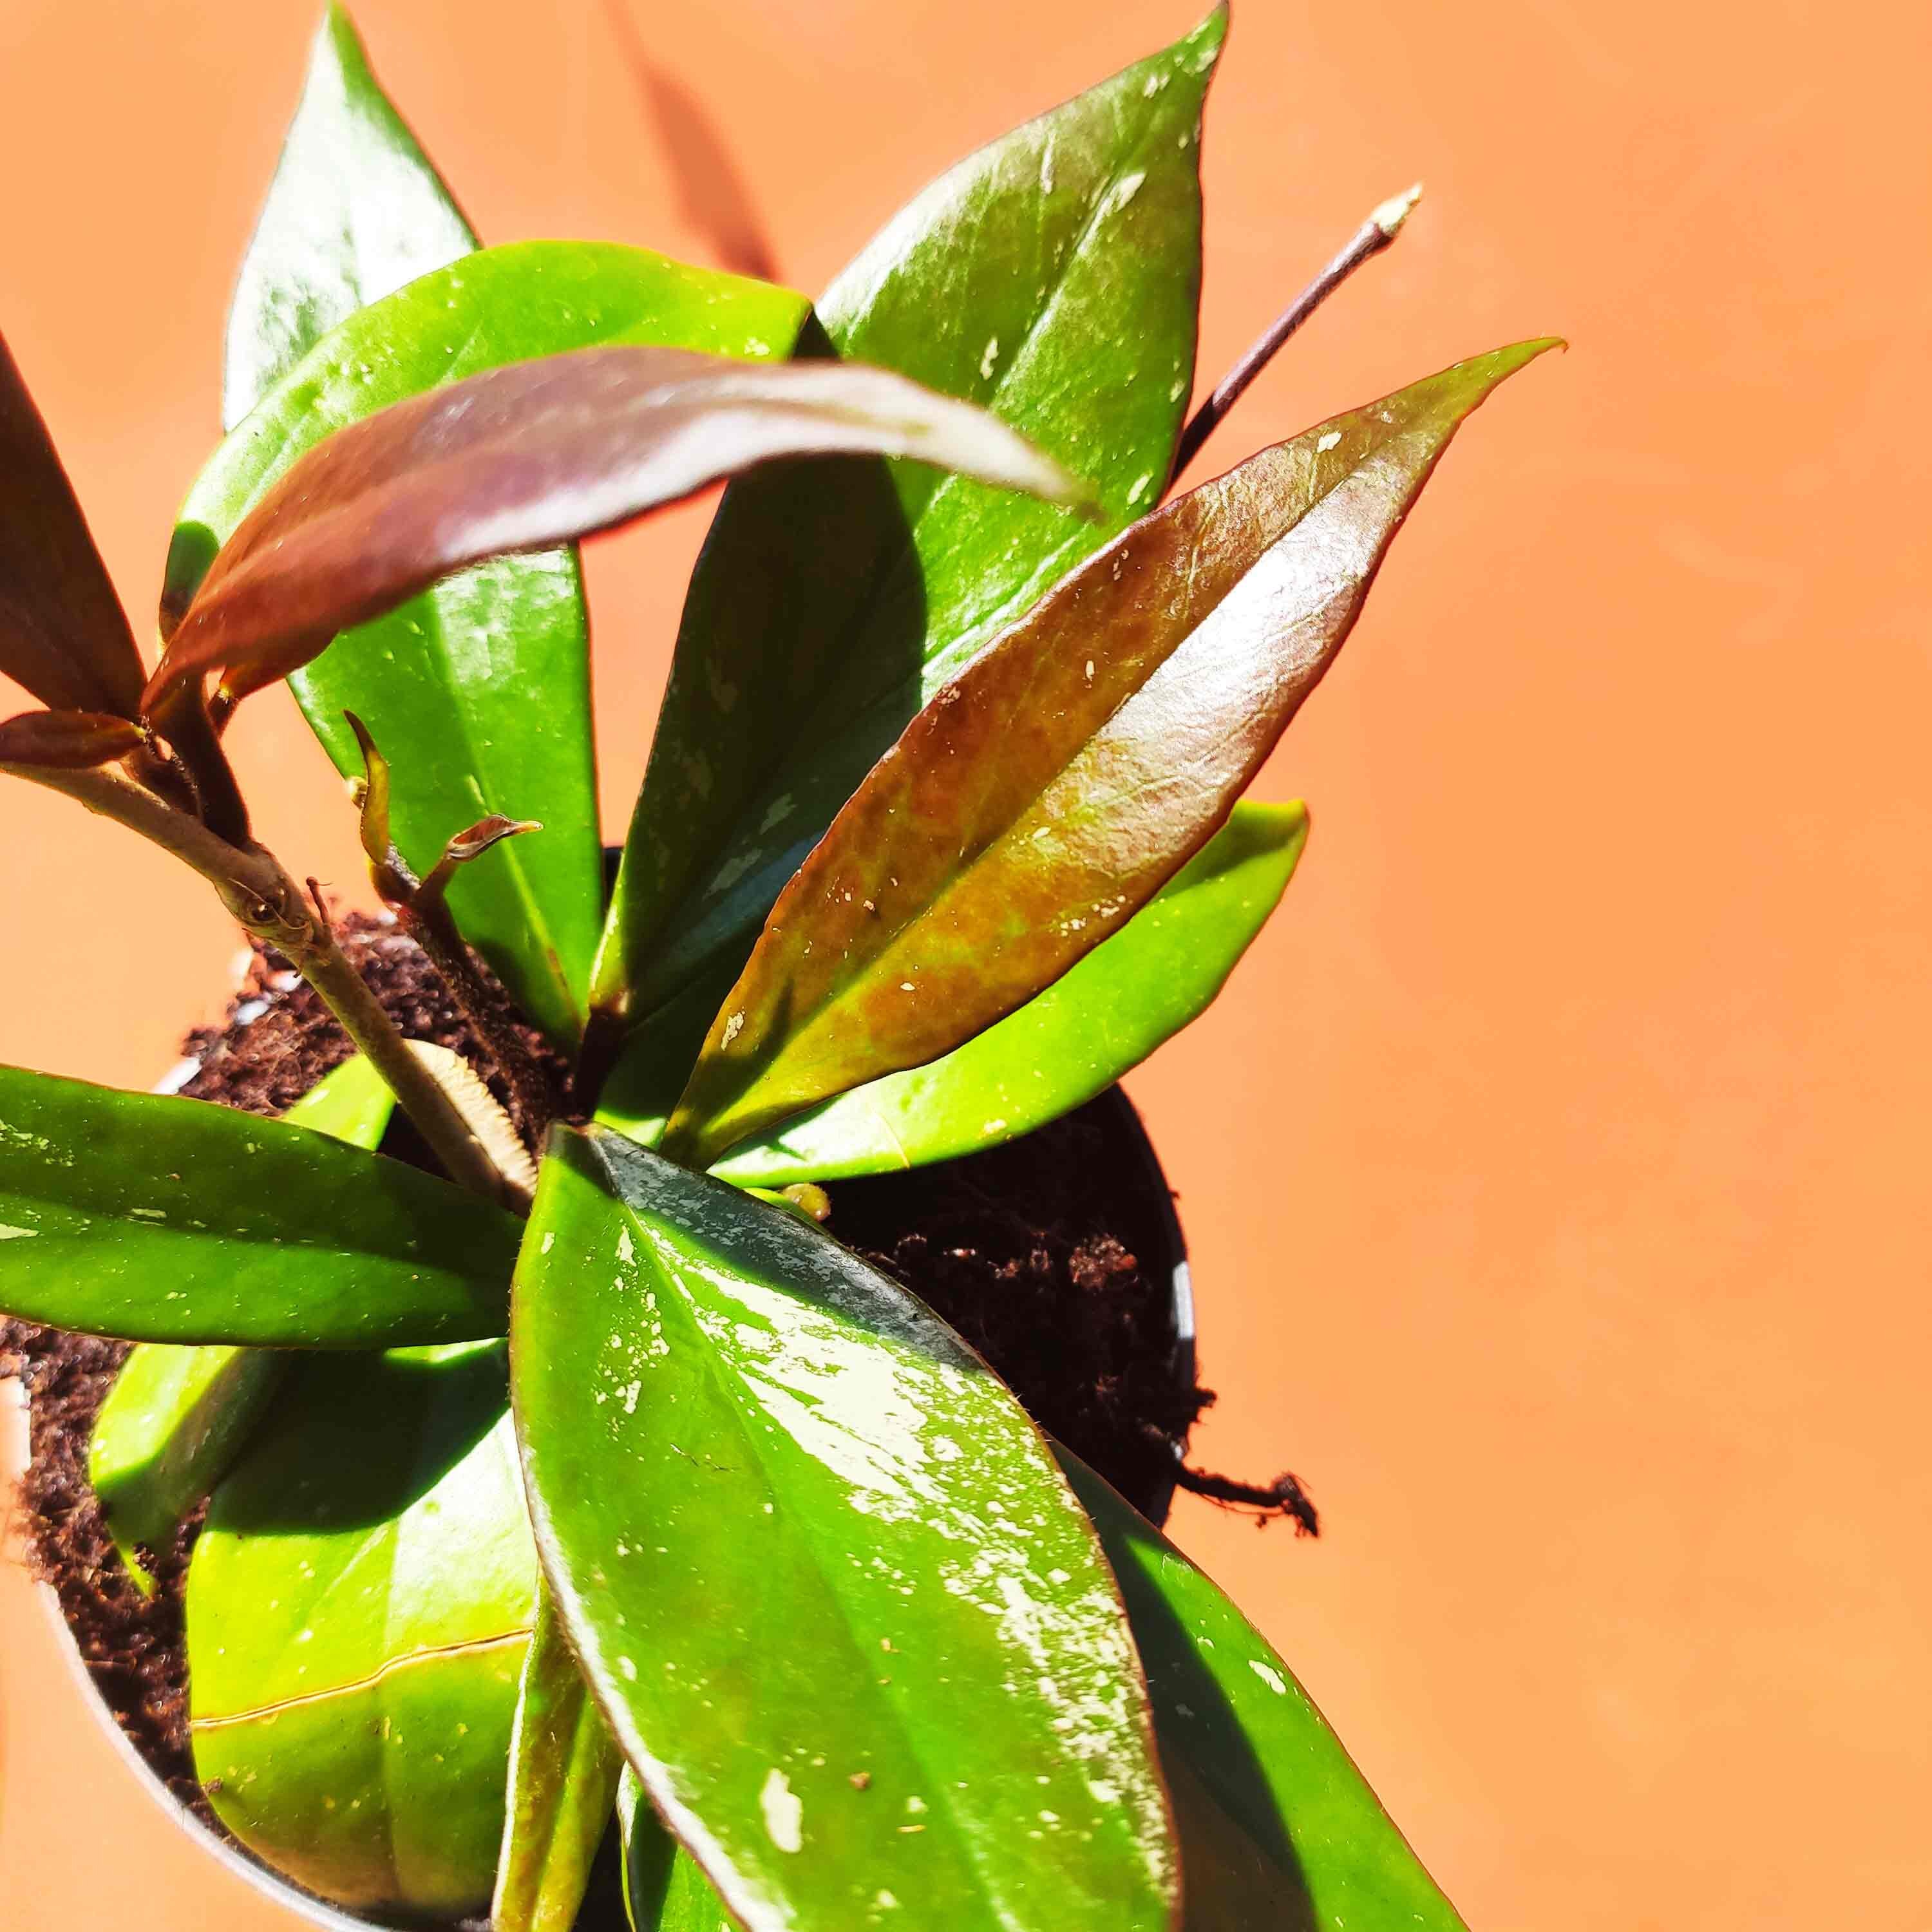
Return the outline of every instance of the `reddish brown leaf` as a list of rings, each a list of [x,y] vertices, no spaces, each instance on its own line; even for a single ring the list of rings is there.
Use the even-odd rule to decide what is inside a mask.
[[[837,363],[754,363],[683,352],[627,346],[586,350],[494,369],[399,403],[340,430],[300,458],[244,520],[209,568],[148,691],[149,702],[183,680],[227,667],[237,689],[299,668],[347,626],[369,620],[460,567],[504,553],[544,548],[616,526],[720,478],[782,456],[851,452],[914,458],[1060,501],[1077,501],[1081,488],[1064,470],[990,416],[884,371]]]
[[[130,628],[50,436],[3,338],[0,339],[0,670],[49,706],[135,716],[144,674]]]
[[[29,712],[0,723],[0,764],[80,770],[119,761],[142,748],[146,736],[140,727],[124,718],[93,712],[63,710]]]
[[[1132,526],[1061,584],[933,700],[868,776],[780,897],[740,979],[725,1000],[666,1134],[665,1150],[702,1166],[752,1132],[864,1081],[934,1059],[1017,1007],[1115,930],[1213,833],[1345,640],[1388,544],[1460,422],[1498,382],[1552,344],[1534,341],[1475,358],[1268,451]]]

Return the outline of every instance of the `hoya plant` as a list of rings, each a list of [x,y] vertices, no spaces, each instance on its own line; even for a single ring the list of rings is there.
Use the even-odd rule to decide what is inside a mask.
[[[907,206],[819,299],[616,244],[481,245],[332,10],[240,280],[226,345],[224,440],[187,495],[167,556],[155,653],[139,648],[19,369],[0,356],[0,668],[40,704],[0,725],[0,764],[167,848],[316,990],[358,1052],[284,1119],[0,1070],[0,1305],[19,1318],[136,1342],[92,1442],[92,1477],[134,1574],[206,1498],[185,1600],[194,1762],[221,1821],[245,1846],[316,1894],[394,1919],[492,1913],[498,1932],[569,1927],[614,1813],[635,1927],[1057,1931],[1459,1925],[1279,1656],[1198,1569],[1033,1422],[988,1366],[916,1298],[822,1230],[825,1183],[944,1160],[1034,1130],[1096,1095],[1203,1010],[1284,890],[1304,844],[1306,814],[1240,796],[1347,637],[1394,535],[1465,417],[1546,341],[1478,355],[1172,494],[1177,473],[1288,329],[1401,221],[1390,203],[1193,419],[1202,115],[1226,12],[972,157]],[[283,680],[356,794],[375,886],[450,985],[532,1130],[526,1148],[449,1058],[410,1044],[346,958],[317,892],[257,839],[223,741],[237,706]],[[687,596],[644,786],[610,886],[595,800],[586,610],[574,542],[730,477]],[[376,1150],[395,1107],[430,1152],[412,1166]]]

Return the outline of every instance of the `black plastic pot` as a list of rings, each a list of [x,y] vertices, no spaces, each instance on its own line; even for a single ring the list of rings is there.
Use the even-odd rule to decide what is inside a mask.
[[[307,1894],[182,1808],[122,1729],[98,1694],[66,1624],[52,1587],[39,1586],[44,1601],[62,1635],[62,1649],[88,1704],[134,1776],[172,1819],[215,1859],[285,1910],[314,1926],[338,1932],[367,1932],[370,1926],[388,1927],[392,1922],[358,1915]],[[1163,1244],[1160,1252],[1142,1258],[1171,1281],[1176,1334],[1175,1372],[1184,1389],[1192,1389],[1196,1365],[1195,1312],[1185,1242],[1166,1177],[1140,1117],[1123,1090],[1115,1085],[1095,1102],[1112,1113],[1124,1138],[1134,1150],[1155,1238]],[[9,1480],[24,1467],[27,1456],[23,1402],[16,1414],[0,1414],[0,1428],[20,1440],[0,1442],[0,1462]],[[622,1910],[592,1912],[587,1906],[577,1932],[627,1932]],[[1149,1512],[1156,1523],[1165,1522],[1172,1504],[1174,1484],[1170,1480]],[[174,1091],[194,1076],[194,1062],[177,1067],[160,1084],[160,1091]]]

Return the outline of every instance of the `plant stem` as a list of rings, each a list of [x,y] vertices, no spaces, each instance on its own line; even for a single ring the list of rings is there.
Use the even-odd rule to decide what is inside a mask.
[[[489,1198],[514,1207],[518,1198],[448,1096],[410,1052],[398,1030],[338,946],[328,924],[272,855],[255,844],[232,844],[197,820],[110,770],[69,771],[10,765],[2,769],[70,796],[94,812],[114,820],[175,854],[205,877],[244,930],[287,957],[376,1069],[454,1181]]]
[[[1180,440],[1169,482],[1179,478],[1208,439],[1292,335],[1356,270],[1391,244],[1422,193],[1420,184],[1378,206],[1345,246],[1237,362],[1187,424]]]
[[[514,1095],[522,1134],[540,1149],[560,1104],[551,1082],[478,971],[452,915],[440,894],[418,894],[395,905],[400,922],[422,948],[494,1060]]]
[[[231,844],[244,847],[252,844],[248,814],[231,765],[212,721],[199,681],[195,681],[171,703],[160,728],[190,776],[200,806],[200,816],[212,830]]]

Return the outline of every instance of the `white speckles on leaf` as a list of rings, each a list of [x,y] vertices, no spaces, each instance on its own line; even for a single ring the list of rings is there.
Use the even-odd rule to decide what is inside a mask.
[[[0,1240],[37,1238],[40,1230],[0,1222]]]
[[[982,380],[992,380],[999,356],[999,342],[998,336],[994,335],[988,341],[980,364],[980,372]]]
[[[1325,453],[1337,446],[1342,440],[1340,432],[1330,430],[1318,438],[1316,445],[1317,453]]]
[[[760,1792],[759,1801],[766,1830],[773,1844],[782,1852],[795,1854],[802,1849],[802,1801],[793,1792],[784,1772],[776,1767],[770,1771]]]
[[[1268,1664],[1258,1660],[1250,1660],[1250,1667],[1276,1695],[1287,1695],[1287,1684],[1281,1674]]]
[[[1125,209],[1134,200],[1147,178],[1144,170],[1124,176],[1108,188],[1096,210],[1096,220],[1106,220]]]

